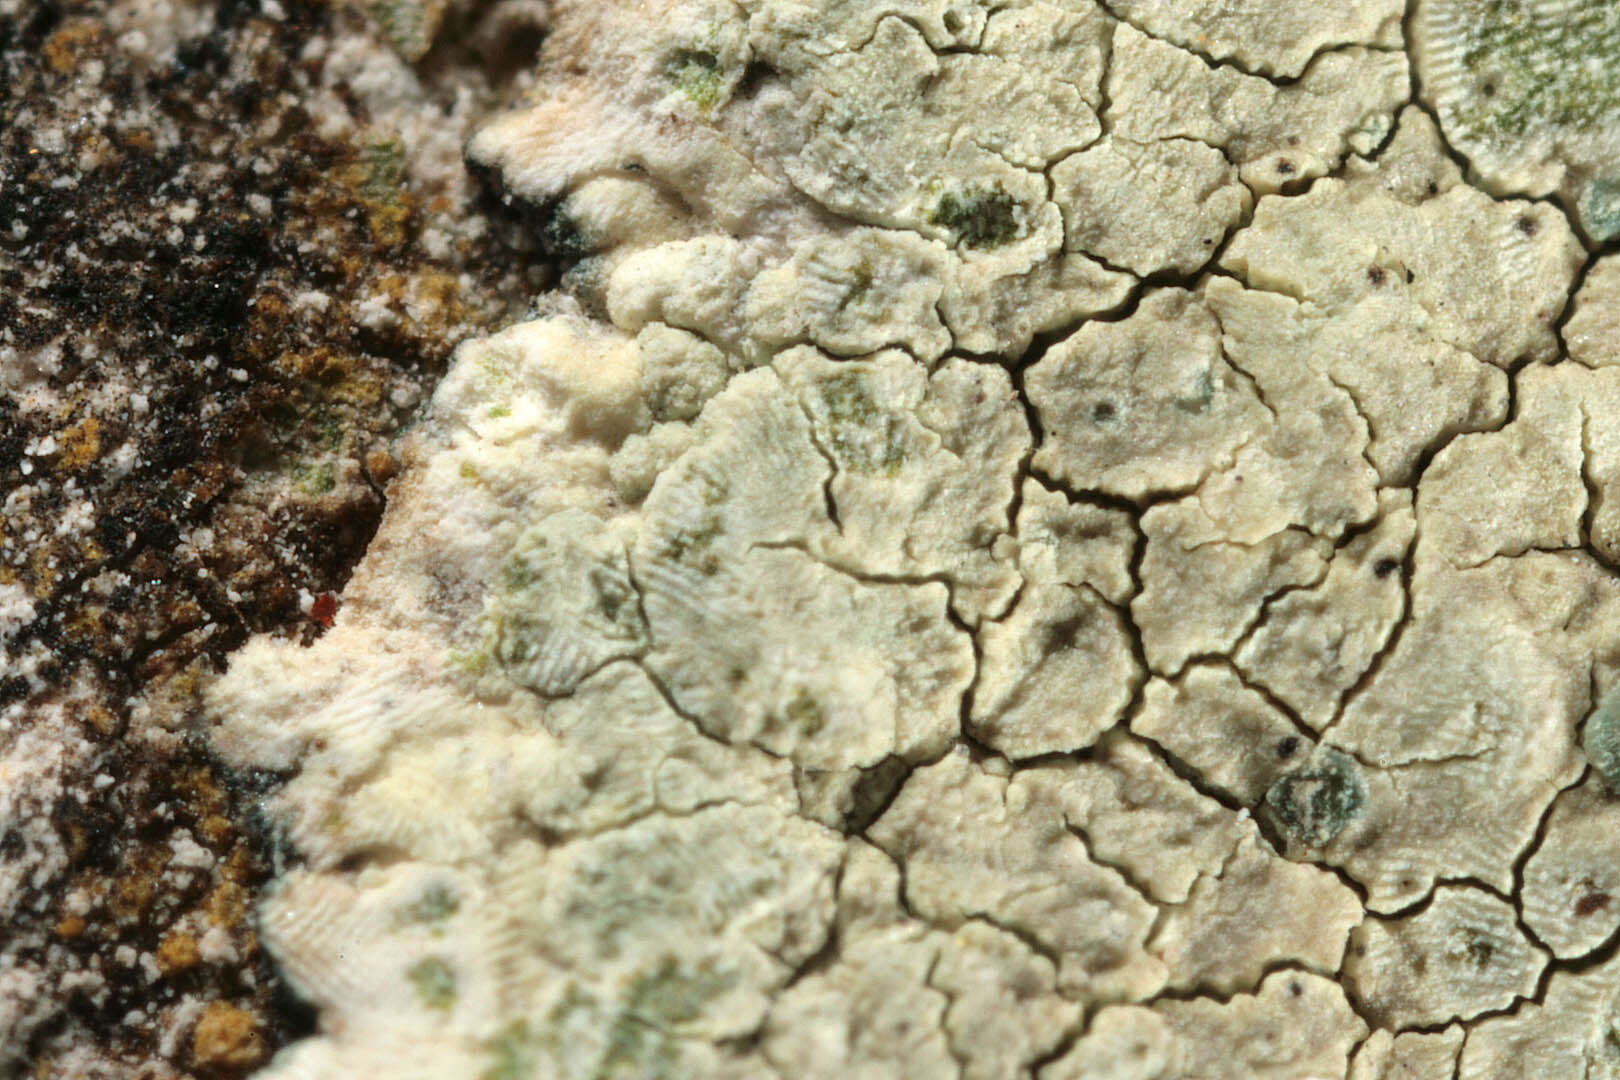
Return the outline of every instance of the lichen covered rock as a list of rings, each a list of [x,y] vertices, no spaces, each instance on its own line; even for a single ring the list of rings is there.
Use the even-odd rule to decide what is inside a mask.
[[[1603,351],[1611,284],[1584,225],[1514,185],[1477,187],[1446,150],[1456,115],[1414,107],[1400,12],[1379,1],[1322,13],[1294,3],[659,2],[558,4],[539,94],[481,129],[467,149],[571,266],[516,326],[464,345],[402,449],[403,476],[329,632],[311,644],[255,639],[208,689],[213,746],[231,765],[283,771],[263,810],[303,860],[265,898],[266,944],[322,1015],[321,1034],[274,1058],[268,1075],[863,1077],[1303,1077],[1397,1075],[1404,1067],[1514,1077],[1529,1039],[1570,1061],[1596,1046],[1611,928],[1601,844],[1613,763],[1616,648],[1620,391]]]

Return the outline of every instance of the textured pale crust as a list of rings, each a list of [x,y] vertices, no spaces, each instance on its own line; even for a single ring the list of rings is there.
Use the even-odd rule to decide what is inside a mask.
[[[1597,241],[1620,235],[1620,80],[1614,65],[1620,54],[1620,19],[1612,5],[1566,0],[1419,0],[1413,19],[1412,53],[1425,93],[1453,144],[1468,157],[1482,184],[1495,193],[1541,196],[1556,193],[1566,200],[1576,221]]]
[[[332,631],[309,648],[254,641],[211,692],[216,748],[233,762],[289,771],[265,809],[303,860],[264,905],[269,948],[323,1016],[322,1033],[275,1061],[270,1076],[1135,1078],[1518,1077],[1604,1060],[1620,887],[1606,865],[1620,758],[1619,652],[1620,386],[1611,363],[1615,280],[1554,203],[1497,198],[1466,182],[1412,88],[1391,5],[1065,3],[561,3],[546,94],[484,128],[469,149],[578,261],[527,322],[463,347],[408,448],[409,465]]]

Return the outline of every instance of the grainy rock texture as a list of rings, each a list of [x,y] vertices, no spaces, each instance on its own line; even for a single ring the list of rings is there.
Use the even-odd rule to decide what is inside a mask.
[[[105,1076],[230,1075],[256,1066],[308,1023],[265,958],[254,927],[255,894],[270,873],[268,835],[253,803],[272,776],[222,769],[197,732],[200,684],[252,633],[273,632],[307,642],[329,626],[342,584],[373,533],[396,462],[388,442],[431,389],[456,341],[515,315],[539,282],[479,212],[459,151],[469,125],[501,100],[509,75],[528,68],[537,12],[484,12],[461,21],[462,44],[408,67],[358,11],[303,4],[19,3],[0,5],[0,642],[0,1075]]]
[[[1605,184],[1620,116],[1620,42],[1608,4],[1538,0],[1100,2],[559,0],[542,10],[389,3],[371,13],[209,10],[171,34],[285,35],[287,101],[321,102],[310,123],[276,127],[247,95],[214,160],[276,160],[314,138],[330,162],[266,192],[227,168],[154,215],[189,279],[231,280],[200,223],[270,205],[240,294],[193,330],[160,289],[128,300],[102,361],[35,340],[6,368],[65,418],[18,438],[18,491],[47,476],[63,521],[127,489],[167,532],[50,556],[59,525],[21,519],[32,561],[3,586],[16,680],[11,767],[62,760],[73,703],[120,678],[127,703],[106,738],[147,769],[187,751],[212,778],[259,904],[222,935],[271,966],[206,965],[207,941],[173,932],[70,965],[61,943],[16,952],[4,978],[58,980],[44,996],[0,984],[25,1056],[69,1055],[59,1003],[110,965],[218,972],[229,992],[125,990],[116,1007],[154,1016],[129,1061],[277,1077],[1135,1078],[1607,1076],[1619,1072],[1615,799],[1620,790],[1620,313]],[[72,411],[52,364],[146,407],[208,455],[161,459],[123,412],[97,428],[96,470],[129,439],[127,486],[68,488]],[[90,936],[100,864],[74,877],[48,817],[19,801],[17,874],[80,884],[17,887],[18,905],[71,903]],[[94,583],[149,556],[171,560],[106,589],[195,597],[199,621],[121,630]],[[465,135],[467,161],[529,235],[530,252],[500,247],[455,162]],[[312,1010],[314,1032],[287,1045],[264,1000],[272,967]],[[59,646],[80,623],[144,649],[98,667]],[[21,262],[47,285],[92,244],[77,235]],[[149,25],[138,62],[197,78]],[[545,25],[537,62],[501,52],[513,25]],[[203,881],[221,856],[151,827]],[[564,270],[554,289],[523,275],[532,255]],[[192,412],[153,405],[183,373]],[[523,100],[476,125],[511,83]],[[11,791],[65,790],[32,776]]]

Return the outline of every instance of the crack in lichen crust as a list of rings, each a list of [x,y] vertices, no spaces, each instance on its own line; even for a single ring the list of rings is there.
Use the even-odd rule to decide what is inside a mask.
[[[1596,1021],[1615,994],[1602,792],[1612,689],[1620,679],[1620,587],[1605,563],[1620,448],[1592,418],[1620,414],[1602,338],[1614,290],[1556,204],[1489,196],[1466,181],[1412,87],[1388,4],[1353,5],[1308,40],[1282,33],[1296,5],[1201,5],[1207,41],[1161,4],[667,2],[560,6],[548,95],[484,128],[469,149],[516,197],[553,208],[590,247],[528,321],[462,347],[408,448],[409,469],[330,632],[311,647],[255,640],[210,692],[220,753],[292,773],[266,807],[305,862],[266,901],[267,940],[327,1023],[271,1066],[275,1077],[366,1075],[831,1077],[1378,1076],[1414,1063],[1480,1077],[1517,1077],[1529,1024],[1555,1072],[1607,1050]]]

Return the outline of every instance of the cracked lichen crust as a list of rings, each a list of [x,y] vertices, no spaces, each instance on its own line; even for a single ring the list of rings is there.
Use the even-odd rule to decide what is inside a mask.
[[[1332,48],[1358,44],[1391,46],[1399,44],[1398,24],[1404,11],[1398,0],[1365,0],[1337,5],[1328,10],[1306,0],[1180,0],[1111,0],[1107,7],[1142,31],[1213,61],[1230,60],[1243,69],[1281,77],[1296,77],[1316,54]]]
[[[1620,258],[1612,255],[1599,260],[1591,267],[1581,288],[1574,298],[1571,314],[1564,328],[1564,336],[1571,358],[1592,367],[1620,363]]]
[[[386,518],[329,632],[309,646],[254,640],[209,691],[215,749],[233,764],[281,772],[263,810],[297,861],[264,900],[265,943],[322,1015],[321,1032],[273,1062],[276,1080],[392,1075],[558,1080],[652,1077],[1050,1080],[1528,1075],[1611,1052],[1620,885],[1612,866],[1620,772],[1620,368],[1613,363],[1615,276],[1553,203],[1490,196],[1466,180],[1412,90],[1396,5],[1261,3],[675,0],[635,3],[559,2],[541,94],[476,136],[469,154],[535,215],[568,269],[524,323],[464,346],[409,440]]]
[[[1620,803],[1603,777],[1593,774],[1577,786],[1561,792],[1548,815],[1545,836],[1523,869],[1521,901],[1525,922],[1554,955],[1562,959],[1584,957],[1602,946],[1620,927],[1620,833]]]
[[[1422,0],[1417,4],[1413,50],[1426,98],[1433,104],[1450,139],[1469,159],[1487,188],[1500,193],[1561,196],[1589,236],[1601,241],[1620,235],[1620,11],[1598,0]]]
[[[1440,886],[1424,910],[1405,917],[1368,919],[1352,933],[1345,973],[1348,984],[1373,1020],[1390,1029],[1436,1028],[1454,1019],[1470,1020],[1484,1012],[1502,1010],[1533,993],[1548,957],[1519,934],[1513,905],[1483,890],[1465,886]]]

